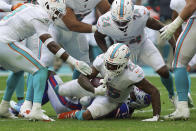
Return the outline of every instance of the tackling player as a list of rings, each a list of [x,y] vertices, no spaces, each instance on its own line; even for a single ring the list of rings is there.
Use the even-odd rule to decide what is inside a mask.
[[[103,51],[104,52],[106,52],[107,48],[106,42],[105,41],[105,37],[108,36],[110,37],[117,42],[121,42],[124,43],[129,46],[129,47],[131,51],[131,60],[135,63],[141,63],[141,62],[150,66],[160,75],[162,83],[166,88],[169,94],[169,97],[172,102],[174,101],[174,97],[173,80],[172,76],[167,67],[161,55],[158,50],[154,45],[151,40],[147,38],[147,32],[145,32],[144,28],[147,27],[154,30],[159,30],[164,26],[161,22],[156,20],[153,18],[149,17],[149,12],[145,7],[141,6],[133,5],[131,1],[132,0],[114,0],[110,11],[103,15],[99,17],[97,24],[98,29],[95,33],[95,37],[96,41],[99,46]],[[170,42],[170,43],[174,49],[175,46],[175,42],[173,38]]]
[[[136,86],[143,91],[147,93],[151,96],[152,100],[153,114],[153,118],[147,119],[143,121],[158,121],[161,109],[160,100],[160,95],[158,90],[150,83],[144,78],[143,70],[138,66],[134,64],[129,60],[130,55],[130,51],[126,44],[118,43],[111,46],[106,53],[98,56],[93,63],[92,74],[88,76],[80,75],[79,79],[68,82],[61,86],[56,90],[61,96],[65,96],[81,98],[85,96],[95,96],[95,98],[90,106],[88,106],[86,110],[82,110],[78,111],[79,110],[72,111],[68,113],[63,113],[58,115],[58,118],[75,118],[79,120],[88,120],[97,119],[106,115],[107,115],[118,107],[122,103],[126,100],[129,95],[131,90]],[[104,79],[100,81],[102,84],[96,88],[92,84],[89,80],[96,77],[100,73]]]
[[[188,19],[188,21],[184,30],[180,35],[177,41],[174,58],[173,64],[175,79],[176,88],[178,96],[177,108],[176,111],[169,115],[164,118],[169,119],[188,119],[190,116],[190,112],[188,106],[188,89],[189,85],[187,73],[186,69],[187,65],[190,61],[196,52],[196,44],[195,46],[196,40],[196,36],[195,38],[196,32],[195,33],[196,27],[196,20],[195,22],[196,16],[196,0],[186,0],[186,4],[185,6],[179,14],[179,15],[173,22],[168,25],[167,25],[160,30],[162,32],[160,37],[167,40],[171,38],[175,32],[183,23],[185,21]]]
[[[19,44],[13,42],[21,41],[26,38],[31,36],[36,33],[40,39],[41,39],[51,52],[65,61],[73,65],[80,71],[85,74],[89,74],[91,71],[90,67],[85,63],[77,60],[67,54],[64,49],[57,45],[57,44],[53,39],[48,31],[48,27],[50,22],[60,18],[65,14],[65,5],[64,1],[58,2],[60,3],[40,0],[40,4],[43,6],[29,4],[25,4],[15,10],[3,18],[0,22],[0,43],[1,47],[0,56],[0,62],[2,66],[12,71],[17,72],[23,70],[29,72],[33,74],[33,81],[34,82],[30,83],[33,87],[34,92],[33,107],[31,101],[26,101],[25,105],[29,110],[30,114],[27,116],[31,119],[46,120],[52,120],[41,111],[41,102],[48,73],[47,68],[34,56],[30,50]],[[6,91],[2,101],[0,105],[0,115],[5,117],[9,117],[13,118],[13,116],[8,112],[9,104],[12,95],[15,87],[10,85],[11,89],[6,89]],[[16,85],[18,83],[13,83]]]

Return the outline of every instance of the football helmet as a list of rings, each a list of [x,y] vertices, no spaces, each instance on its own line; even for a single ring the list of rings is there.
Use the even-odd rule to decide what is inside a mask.
[[[65,0],[38,0],[37,2],[44,8],[49,15],[52,20],[55,21],[56,19],[60,19],[62,16],[66,14],[66,7]]]
[[[132,21],[133,17],[134,8],[133,4],[131,0],[114,0],[111,7],[111,11],[112,19],[117,25],[118,27],[119,25],[119,28],[123,29],[127,27],[128,23]]]
[[[129,60],[130,55],[130,51],[128,46],[126,44],[120,43],[116,43],[118,44],[112,44],[114,45],[110,46],[106,53],[105,52],[104,57],[105,67],[108,72],[109,73],[114,75],[118,75],[119,74],[123,71],[127,64]]]

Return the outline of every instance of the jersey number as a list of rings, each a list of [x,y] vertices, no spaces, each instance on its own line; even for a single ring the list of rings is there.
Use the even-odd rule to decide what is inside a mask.
[[[102,17],[103,27],[109,26],[111,24],[109,22],[110,18],[108,17],[104,17],[103,19]]]
[[[120,97],[120,91],[116,89],[111,87],[112,86],[108,86],[108,96],[110,96],[110,97],[115,99]]]

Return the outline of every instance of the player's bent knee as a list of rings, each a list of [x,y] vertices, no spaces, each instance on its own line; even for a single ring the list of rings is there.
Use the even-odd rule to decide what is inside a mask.
[[[160,76],[164,78],[168,78],[169,76],[169,70],[167,66],[166,65],[164,66],[157,71],[157,72]]]

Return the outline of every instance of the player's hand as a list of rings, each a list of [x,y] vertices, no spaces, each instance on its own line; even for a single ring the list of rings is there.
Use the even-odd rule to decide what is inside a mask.
[[[18,3],[15,5],[13,5],[11,9],[12,11],[25,4],[23,3]]]
[[[145,119],[141,121],[151,122],[154,122],[159,120],[159,115],[155,115],[157,116],[153,116],[153,118]]]
[[[105,87],[103,83],[102,85],[101,85],[94,89],[94,94],[97,95],[105,95],[107,89],[106,86]]]
[[[74,65],[76,69],[77,70],[83,74],[84,75],[90,75],[92,73],[92,69],[89,65],[82,61],[76,61]]]
[[[169,40],[173,35],[176,30],[181,26],[184,21],[179,15],[173,22],[168,25],[165,26],[161,29],[160,30],[161,33],[160,38],[164,40]]]
[[[161,33],[160,38],[164,40],[169,40],[173,35],[176,30],[175,31],[172,27],[171,29],[171,25],[170,24],[165,26],[161,29],[160,30]]]

